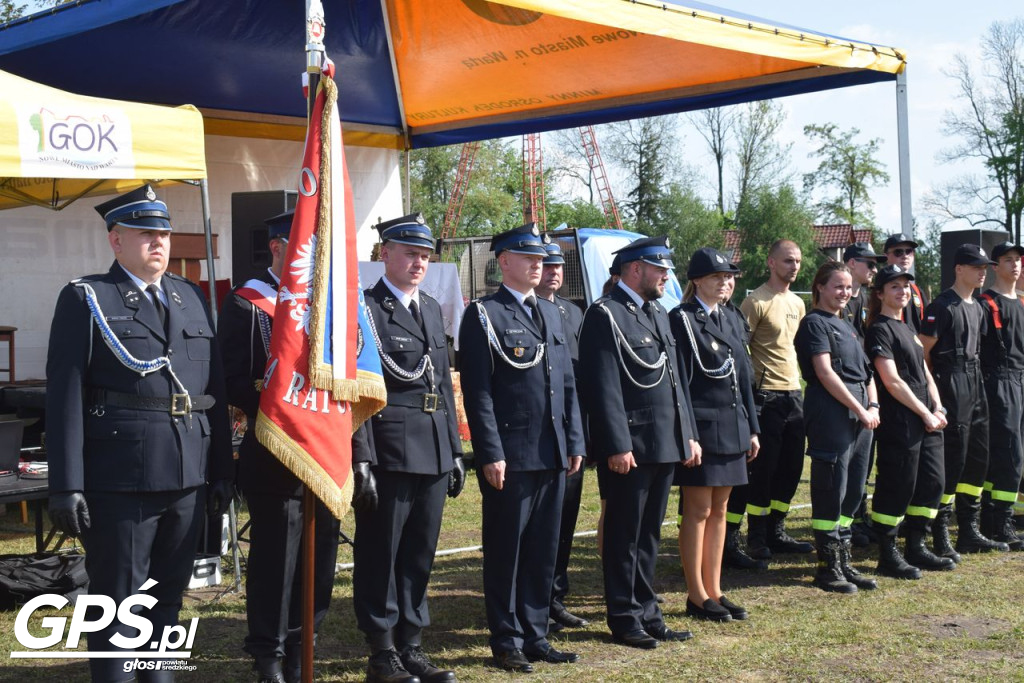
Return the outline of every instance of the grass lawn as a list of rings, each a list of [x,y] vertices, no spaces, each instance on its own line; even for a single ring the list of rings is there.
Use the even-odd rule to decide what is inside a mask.
[[[685,590],[676,547],[675,524],[665,526],[657,583],[669,627],[693,629],[696,638],[686,643],[666,644],[651,652],[612,645],[604,620],[600,567],[593,535],[577,539],[571,566],[570,610],[590,620],[590,627],[553,635],[555,647],[581,653],[580,663],[569,665],[537,665],[534,675],[508,675],[488,666],[489,652],[482,597],[481,554],[475,551],[440,557],[436,561],[431,588],[432,627],[425,634],[424,645],[438,665],[455,669],[460,680],[671,681],[698,680],[765,681],[938,681],[959,680],[1024,681],[1024,618],[1020,594],[1024,552],[968,556],[954,573],[927,573],[920,582],[879,579],[880,589],[851,596],[829,595],[811,586],[812,556],[784,556],[763,573],[727,571],[724,582],[729,597],[751,610],[751,620],[726,624],[694,622],[685,617]],[[192,661],[197,671],[177,674],[180,681],[255,681],[248,656],[240,649],[246,631],[244,594],[227,593],[224,586],[186,594],[182,620],[200,617]],[[343,569],[336,578],[334,601],[321,633],[316,656],[317,681],[362,681],[366,654],[351,606],[351,572]],[[479,545],[479,491],[472,476],[461,498],[448,503],[439,549]],[[85,661],[7,660],[0,667],[0,681],[88,681]],[[0,520],[0,554],[32,551],[31,527],[22,526],[12,505]],[[595,530],[599,507],[593,470],[587,476],[578,530]],[[0,649],[21,650],[12,633],[16,612],[0,612]],[[793,512],[788,529],[797,537],[810,538],[809,508]],[[855,564],[871,572],[878,556],[873,549],[855,551]],[[795,503],[809,501],[806,482],[801,484]],[[338,562],[351,562],[350,547],[342,547]],[[675,520],[676,495],[669,501],[669,519]],[[231,569],[225,561],[225,586],[232,582]],[[343,520],[343,530],[352,533],[352,518]]]

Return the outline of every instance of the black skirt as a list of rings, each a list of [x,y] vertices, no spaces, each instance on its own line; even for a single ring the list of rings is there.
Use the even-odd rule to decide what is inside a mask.
[[[702,453],[702,461],[700,465],[695,467],[686,467],[683,463],[679,463],[676,467],[673,484],[681,486],[740,486],[748,483],[746,460],[746,453],[730,454],[709,453]]]

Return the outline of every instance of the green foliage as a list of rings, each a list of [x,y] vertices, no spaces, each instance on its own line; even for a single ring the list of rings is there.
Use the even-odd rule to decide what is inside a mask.
[[[521,164],[516,149],[500,139],[481,142],[475,158],[474,168],[465,197],[456,234],[462,236],[487,235],[510,229],[522,223],[521,202]],[[420,211],[436,235],[440,235],[451,194],[454,188],[462,146],[450,146],[416,150],[411,151],[410,166],[411,204],[414,211]]]
[[[923,233],[916,232],[915,237],[919,244],[914,260],[915,282],[927,296],[931,299],[941,291],[941,255],[940,251],[941,235],[941,227],[938,221],[933,220],[928,222]]]
[[[792,240],[801,247],[803,261],[800,273],[793,289],[803,291],[809,289],[815,270],[826,259],[817,247],[812,229],[813,215],[791,186],[783,185],[776,188],[764,187],[753,191],[748,198],[738,209],[736,216],[736,224],[740,234],[741,263],[742,275],[737,287],[738,292],[759,287],[767,278],[766,260],[771,246],[775,241],[782,238]]]
[[[25,4],[20,5],[15,4],[14,0],[0,0],[0,24],[2,24],[22,17],[28,6]]]
[[[709,206],[690,188],[680,183],[671,183],[661,203],[660,227],[656,234],[668,234],[674,252],[677,266],[681,266],[687,262],[694,251],[705,246],[721,249],[723,245],[722,219],[715,206]]]
[[[601,208],[582,198],[574,198],[567,202],[547,201],[547,229],[553,229],[564,222],[571,228],[585,227],[600,228],[606,227],[606,221],[605,216]]]
[[[856,127],[843,132],[833,123],[808,125],[803,128],[811,142],[817,142],[819,146],[808,156],[820,158],[819,166],[816,171],[804,175],[804,187],[806,191],[822,190],[826,194],[817,204],[817,216],[821,221],[847,223],[859,226],[874,226],[873,202],[868,191],[874,186],[888,182],[889,176],[884,170],[885,165],[876,158],[881,139],[876,137],[863,144],[856,143],[853,139],[861,133]]]
[[[612,134],[606,148],[610,157],[624,169],[631,184],[619,201],[619,206],[635,225],[635,229],[646,234],[657,234],[658,228],[662,223],[661,202],[665,195],[667,184],[671,182],[677,171],[678,145],[675,134],[677,117],[663,116],[632,120],[611,124]]]

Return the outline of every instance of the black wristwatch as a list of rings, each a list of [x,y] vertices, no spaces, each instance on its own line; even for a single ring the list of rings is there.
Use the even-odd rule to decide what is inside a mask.
[[[880,404],[876,402],[869,402],[867,405],[868,410],[873,408],[878,409],[880,408]]]

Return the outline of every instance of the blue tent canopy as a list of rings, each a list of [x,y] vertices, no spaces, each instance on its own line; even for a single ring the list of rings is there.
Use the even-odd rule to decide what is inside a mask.
[[[582,10],[580,3],[464,0],[325,0],[327,54],[336,62],[342,96],[338,103],[347,134],[358,131],[381,138],[365,143],[414,148],[448,144],[720,106],[755,100],[895,79],[906,60],[899,51],[743,15],[701,3],[634,3],[594,0]],[[303,4],[271,0],[84,0],[0,26],[0,69],[56,87],[95,96],[163,104],[189,102],[203,110],[208,132],[301,139],[306,111],[297,76],[305,69]],[[534,42],[546,30],[569,34],[570,47],[577,47],[597,30],[611,26],[630,42],[579,51],[579,60],[606,60],[583,87],[573,87],[569,99],[585,92],[592,99],[564,102],[562,93],[535,96],[525,106],[498,112],[469,108],[474,115],[440,123],[426,115],[416,118],[412,94],[430,76],[429,94],[473,91],[499,80],[464,65],[491,58],[476,52],[441,54],[453,42],[476,40],[476,44],[521,46],[525,49],[502,48],[499,61],[520,53],[545,67],[556,62],[552,56],[543,64],[535,56],[557,44]],[[525,85],[544,77],[567,84],[578,76],[580,63],[558,54],[562,70],[554,74],[531,66]],[[667,74],[680,79],[693,72],[695,80],[684,87],[666,81],[656,87],[642,82]],[[617,82],[636,81],[636,91],[604,97]],[[652,55],[665,55],[664,63],[629,63]]]

